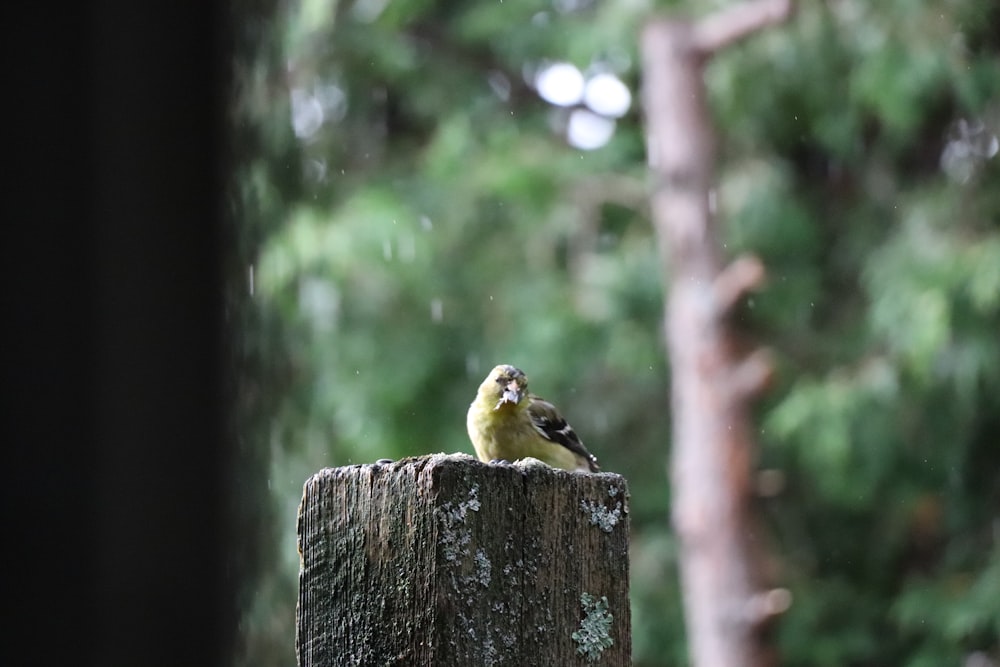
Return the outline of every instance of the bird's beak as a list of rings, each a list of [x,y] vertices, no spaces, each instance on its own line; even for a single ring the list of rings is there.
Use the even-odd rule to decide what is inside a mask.
[[[522,399],[524,395],[524,391],[523,390],[516,381],[510,381],[507,385],[502,395],[495,408],[498,409],[505,403],[510,403],[517,405]]]

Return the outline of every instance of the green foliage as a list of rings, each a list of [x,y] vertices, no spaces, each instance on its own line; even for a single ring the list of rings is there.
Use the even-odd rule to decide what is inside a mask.
[[[254,47],[239,52],[233,116],[239,168],[232,190],[243,228],[232,284],[243,291],[253,270],[253,295],[233,316],[242,329],[244,374],[240,409],[247,460],[268,460],[268,475],[241,470],[239,503],[264,503],[266,524],[252,550],[261,560],[245,602],[240,665],[293,664],[295,584],[294,518],[303,480],[319,467],[442,451],[470,451],[463,416],[481,378],[496,362],[514,363],[528,372],[534,390],[559,404],[604,468],[626,474],[632,491],[634,662],[646,666],[686,663],[676,566],[677,547],[668,522],[669,376],[662,342],[663,274],[648,216],[635,35],[653,9],[644,3],[514,0],[492,3],[361,0],[344,4],[310,0],[299,5],[247,5],[239,38]],[[773,535],[774,577],[793,591],[795,601],[774,635],[786,665],[957,665],[975,651],[1000,661],[1000,568],[996,532],[1000,495],[1000,168],[990,143],[1000,131],[1000,3],[974,0],[801,3],[795,19],[715,56],[705,72],[720,137],[718,200],[725,252],[756,251],[768,266],[769,282],[736,315],[748,338],[774,347],[780,381],[758,410],[762,465],[784,471],[784,493],[761,502]],[[546,60],[617,72],[632,88],[633,105],[605,147],[588,152],[571,148],[557,135],[567,116],[538,98],[528,79]],[[697,16],[703,6],[670,2],[670,10]]]

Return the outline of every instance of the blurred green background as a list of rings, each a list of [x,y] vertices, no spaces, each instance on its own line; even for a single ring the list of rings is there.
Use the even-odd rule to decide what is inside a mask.
[[[535,391],[558,404],[605,468],[627,476],[631,487],[634,665],[683,665],[686,660],[666,470],[670,441],[669,370],[662,342],[663,282],[648,210],[636,34],[654,13],[702,14],[729,2],[367,0],[233,3],[236,81],[231,118],[237,162],[231,205],[240,229],[230,273],[230,318],[238,330],[240,467],[235,476],[237,527],[254,538],[232,554],[232,567],[244,580],[237,665],[293,665],[297,559],[293,526],[303,481],[319,468],[436,452],[470,451],[464,414],[482,377],[498,362],[524,368]],[[778,383],[758,406],[759,464],[773,482],[757,504],[768,529],[768,576],[795,596],[774,637],[786,665],[1000,665],[1000,165],[1000,2],[979,0],[802,1],[793,19],[721,54],[706,68],[710,101],[720,140],[717,201],[726,252],[755,251],[768,265],[769,284],[742,304],[735,317],[747,340],[772,346],[778,358]],[[573,64],[585,80],[609,74],[632,91],[631,107],[613,119],[582,116],[585,104],[557,107],[538,94],[539,77],[553,63]],[[606,140],[585,150],[570,131],[579,118],[599,122]]]

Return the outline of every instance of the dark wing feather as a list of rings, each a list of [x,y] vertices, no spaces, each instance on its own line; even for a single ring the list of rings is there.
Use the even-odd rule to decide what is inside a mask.
[[[530,396],[527,410],[536,431],[548,440],[563,446],[586,460],[592,472],[599,472],[597,460],[585,447],[573,429],[552,404],[539,397],[533,395]]]

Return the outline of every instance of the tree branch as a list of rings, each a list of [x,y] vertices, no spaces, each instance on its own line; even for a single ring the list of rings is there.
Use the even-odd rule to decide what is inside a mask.
[[[787,588],[774,588],[759,593],[750,598],[744,611],[752,625],[760,625],[773,617],[782,614],[788,610],[792,603],[792,594]]]
[[[731,380],[732,386],[737,395],[744,398],[754,397],[762,393],[771,383],[775,375],[773,354],[768,348],[759,348],[734,365]]]
[[[721,315],[729,312],[744,295],[760,286],[766,277],[766,270],[760,259],[753,255],[746,254],[740,256],[723,269],[715,278],[713,286],[715,293],[717,306]]]
[[[693,42],[698,51],[704,55],[708,56],[765,27],[784,22],[794,11],[794,0],[750,0],[714,13],[705,17],[694,24]]]

